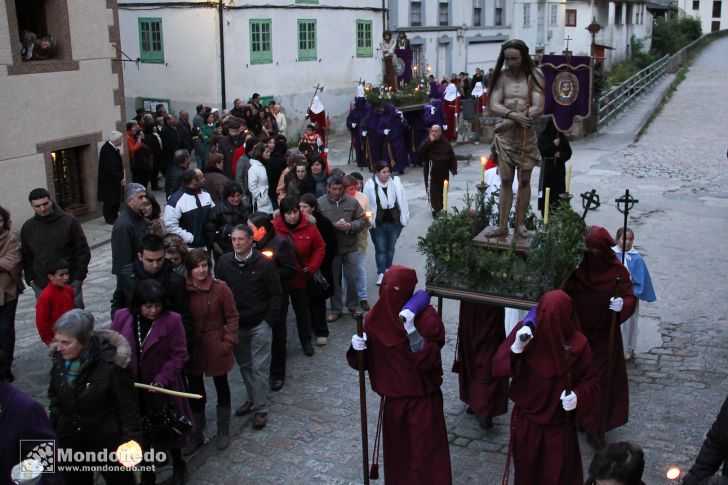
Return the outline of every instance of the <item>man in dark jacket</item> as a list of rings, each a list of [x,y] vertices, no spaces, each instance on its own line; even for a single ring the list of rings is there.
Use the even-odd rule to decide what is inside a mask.
[[[180,148],[185,149],[191,152],[193,148],[193,140],[192,127],[189,120],[189,112],[184,110],[180,110],[176,129],[180,140]]]
[[[113,225],[118,215],[122,194],[122,189],[124,182],[124,169],[119,147],[122,145],[123,135],[117,131],[112,131],[108,140],[107,140],[100,149],[99,158],[97,196],[98,201],[102,202],[103,208],[102,210],[104,219],[107,224]]]
[[[716,419],[708,432],[705,440],[693,465],[686,476],[683,479],[683,485],[698,485],[704,483],[707,479],[711,477],[723,466],[722,479],[728,481],[728,470],[726,463],[728,460],[728,397],[724,402]]]
[[[181,179],[185,171],[189,169],[191,162],[189,150],[184,149],[180,149],[175,152],[173,162],[167,168],[165,175],[165,192],[167,199],[182,186]]]
[[[84,308],[82,285],[87,275],[91,254],[82,226],[75,217],[64,212],[60,206],[51,200],[49,192],[44,188],[36,188],[29,193],[29,201],[35,213],[33,217],[24,223],[21,229],[21,242],[22,262],[26,281],[33,289],[37,298],[48,283],[47,276],[47,267],[51,261],[62,259],[70,264],[70,283],[74,291],[76,308]]]
[[[224,158],[223,173],[230,178],[234,178],[233,167],[233,157],[235,150],[243,144],[245,140],[242,135],[243,127],[239,120],[232,118],[227,124],[229,134],[218,141],[218,153],[222,154]],[[273,182],[269,181],[269,185],[277,183],[277,180]]]
[[[178,132],[177,131],[177,118],[171,115],[166,115],[163,119],[163,127],[160,132],[160,137],[162,141],[162,153],[160,159],[160,169],[164,175],[166,172],[168,167],[172,165],[175,152],[179,149],[181,144]]]
[[[146,189],[143,185],[136,183],[130,183],[124,188],[126,207],[117,219],[112,230],[111,238],[112,260],[112,274],[117,275],[123,266],[134,261],[143,237],[150,232],[144,218],[143,209],[149,202]]]
[[[246,388],[247,397],[245,403],[234,412],[238,417],[253,412],[254,416],[253,426],[256,430],[266,427],[268,410],[267,399],[268,378],[271,356],[272,328],[280,319],[283,294],[277,270],[272,260],[253,248],[253,232],[247,225],[239,225],[232,230],[233,251],[224,255],[219,259],[216,269],[216,277],[226,283],[233,293],[239,314],[239,336],[238,343],[233,350]]]
[[[565,180],[566,174],[565,163],[573,156],[569,141],[565,134],[556,127],[551,117],[545,118],[538,118],[536,129],[538,136],[538,146],[542,159],[541,174],[539,187],[538,207],[543,217],[544,211],[545,188],[550,188],[550,213],[557,209],[560,201],[559,195],[565,192],[566,186]]]
[[[450,174],[457,175],[457,161],[452,147],[449,141],[442,136],[443,132],[441,127],[435,124],[430,127],[428,137],[420,145],[417,150],[417,154],[422,158],[424,165],[424,177],[426,189],[433,216],[443,209],[443,189],[444,181],[449,179]]]
[[[164,243],[162,238],[153,234],[148,234],[141,240],[141,248],[138,254],[137,260],[122,267],[117,277],[117,286],[111,304],[111,314],[112,320],[116,311],[122,308],[126,308],[130,305],[135,286],[142,280],[151,279],[157,280],[165,291],[167,300],[167,307],[172,311],[179,313],[182,317],[186,329],[190,329],[191,320],[188,309],[185,280],[175,272],[164,256]]]

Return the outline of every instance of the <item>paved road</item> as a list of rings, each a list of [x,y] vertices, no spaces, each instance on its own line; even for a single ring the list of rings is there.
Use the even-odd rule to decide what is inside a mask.
[[[612,201],[627,188],[640,200],[631,223],[636,233],[636,245],[645,256],[655,283],[659,301],[642,306],[641,334],[636,361],[629,366],[631,398],[630,423],[608,435],[610,441],[626,439],[643,445],[647,458],[646,484],[666,483],[664,472],[671,463],[688,467],[725,396],[728,339],[724,331],[728,306],[724,296],[728,277],[723,250],[728,231],[726,220],[728,191],[724,173],[728,100],[723,94],[728,90],[728,38],[711,44],[695,62],[681,86],[638,143],[632,143],[634,134],[657,95],[647,96],[598,135],[574,143],[574,193],[597,188],[605,205],[587,218],[589,223],[607,226],[613,233],[622,221]],[[210,444],[190,460],[191,483],[287,484],[292,483],[360,483],[359,413],[357,375],[343,360],[355,322],[348,316],[331,325],[330,344],[308,359],[300,349],[290,320],[289,374],[283,391],[271,394],[270,424],[264,431],[252,431],[250,419],[234,418],[232,445],[220,454]],[[457,399],[457,377],[448,371],[453,357],[458,305],[447,301],[444,313],[449,340],[442,354],[446,369],[443,387],[455,483],[500,483],[508,440],[507,418],[496,418],[494,430],[483,432]],[[19,303],[16,384],[44,402],[49,361],[34,329],[32,297],[27,291]],[[402,234],[394,261],[416,267],[424,284],[424,262],[414,249],[418,235],[422,235],[431,221],[419,170],[410,170],[404,177],[412,212],[412,223]],[[109,273],[110,248],[104,244],[93,250],[92,266],[85,288],[87,304],[102,324],[108,322],[108,301],[115,282]],[[463,164],[452,184],[451,203],[459,201],[466,187],[479,181],[479,166]],[[230,375],[235,405],[244,400],[240,376],[234,370]],[[368,256],[370,303],[376,299],[373,251]],[[103,242],[105,228],[96,221],[84,225],[97,242]],[[374,428],[378,401],[372,392],[368,395],[370,431]],[[487,146],[464,145],[457,150],[478,157],[486,153]],[[593,454],[582,442],[583,459],[587,466]],[[210,405],[208,415],[214,433],[214,407]],[[668,77],[657,86],[662,91],[672,78]]]

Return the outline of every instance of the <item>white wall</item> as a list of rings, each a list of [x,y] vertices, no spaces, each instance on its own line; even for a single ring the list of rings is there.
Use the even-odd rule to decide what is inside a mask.
[[[712,15],[713,0],[700,0],[699,2],[698,9],[693,9],[693,0],[679,0],[678,9],[685,14],[700,19],[703,34],[711,32],[711,26],[713,21],[720,21],[720,30],[728,29],[728,1],[723,0],[722,5],[720,18],[714,18]]]

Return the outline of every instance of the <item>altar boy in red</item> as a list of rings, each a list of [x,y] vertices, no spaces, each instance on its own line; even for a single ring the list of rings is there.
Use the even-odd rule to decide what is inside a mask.
[[[620,262],[612,249],[615,244],[608,230],[594,225],[589,231],[586,238],[587,249],[584,258],[563,288],[572,298],[582,327],[591,347],[594,359],[600,373],[604,401],[585,418],[582,424],[588,434],[587,438],[592,446],[598,449],[605,447],[604,433],[628,422],[629,401],[628,380],[625,366],[623,346],[620,329],[615,328],[612,355],[609,355],[610,328],[613,314],[618,311],[620,324],[627,320],[634,311],[637,300],[633,293],[630,276],[627,270]],[[607,386],[608,365],[611,360],[611,377]]]
[[[510,452],[514,461],[514,485],[579,485],[583,483],[582,464],[575,423],[599,402],[599,374],[593,362],[588,342],[580,328],[571,299],[564,291],[556,290],[544,294],[536,310],[535,326],[518,323],[500,347],[493,360],[493,375],[501,377],[512,377],[508,395],[515,404],[511,419]],[[573,387],[569,393],[569,382]]]
[[[352,345],[347,354],[349,365],[358,370],[357,351],[366,351],[366,364],[372,388],[384,400],[382,421],[385,483],[401,485],[446,485],[451,484],[451,468],[441,389],[442,379],[441,349],[445,342],[445,332],[442,320],[431,306],[415,317],[406,314],[404,325],[398,314],[413,293],[417,282],[416,274],[413,269],[395,265],[386,272],[380,287],[380,298],[365,318],[364,337],[352,336]]]

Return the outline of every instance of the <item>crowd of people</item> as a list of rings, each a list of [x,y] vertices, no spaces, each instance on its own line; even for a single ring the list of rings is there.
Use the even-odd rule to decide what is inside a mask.
[[[58,438],[59,446],[81,451],[114,449],[132,439],[148,449],[165,449],[171,458],[174,483],[185,483],[187,472],[185,459],[205,445],[206,405],[205,377],[211,377],[215,389],[216,449],[229,447],[231,416],[252,415],[252,429],[265,429],[269,418],[268,391],[280,391],[285,386],[288,344],[287,316],[290,302],[302,353],[309,357],[328,343],[329,327],[347,311],[354,317],[367,312],[362,334],[353,335],[347,358],[351,367],[367,369],[373,389],[381,396],[380,421],[387,483],[451,483],[451,468],[441,386],[445,329],[442,319],[428,303],[411,307],[417,281],[415,270],[393,264],[397,242],[410,217],[407,192],[398,174],[414,159],[423,165],[426,191],[434,217],[443,207],[443,184],[458,168],[450,141],[456,136],[459,97],[487,97],[488,75],[479,70],[471,80],[465,73],[429,87],[432,99],[422,112],[424,134],[410,153],[399,153],[398,130],[406,127],[405,116],[391,105],[373,127],[360,90],[347,121],[367,175],[329,167],[323,105],[316,97],[309,110],[310,121],[296,151],[289,150],[286,120],[274,101],[264,108],[256,93],[247,104],[238,99],[229,113],[199,105],[192,123],[184,110],[173,116],[160,104],[155,114],[141,112],[127,125],[126,144],[133,181],[126,181],[120,154],[125,135],[113,131],[99,154],[99,195],[105,221],[111,225],[112,272],[117,279],[110,306],[112,326],[96,328],[94,315],[84,309],[83,286],[92,256],[80,223],[54,202],[46,188],[33,189],[27,196],[35,215],[22,226],[19,242],[10,229],[10,214],[0,206],[0,403],[12,394],[24,417],[7,436]],[[512,460],[516,484],[584,484],[577,431],[582,429],[596,452],[585,483],[640,484],[644,465],[643,451],[631,443],[606,443],[605,433],[627,423],[629,404],[625,361],[635,356],[638,301],[656,300],[646,265],[632,245],[635,231],[619,229],[614,239],[604,228],[592,227],[586,237],[587,253],[561,290],[551,291],[506,335],[503,307],[461,302],[454,372],[458,373],[460,398],[484,429],[492,428],[494,418],[508,413],[508,400],[513,401],[508,459]],[[38,338],[50,349],[49,415],[11,385],[16,303],[26,284],[35,291]],[[714,473],[726,457],[725,405],[685,483],[696,483]],[[567,139],[548,126],[541,141],[558,167],[571,155]],[[370,310],[366,269],[369,234],[373,243],[379,297]],[[234,408],[228,373],[238,365],[246,398]],[[107,483],[135,483],[129,470],[102,472]],[[66,483],[93,483],[92,473],[64,471]],[[168,396],[164,390],[201,394],[201,400]],[[144,470],[141,483],[155,483],[155,472]],[[371,140],[379,135],[381,155],[373,155]],[[164,190],[166,203],[161,206],[152,192]],[[14,464],[3,459],[0,477]],[[134,387],[134,382],[151,386],[152,392]],[[552,183],[558,185],[564,176],[558,171]],[[623,336],[613,328],[623,324]]]

